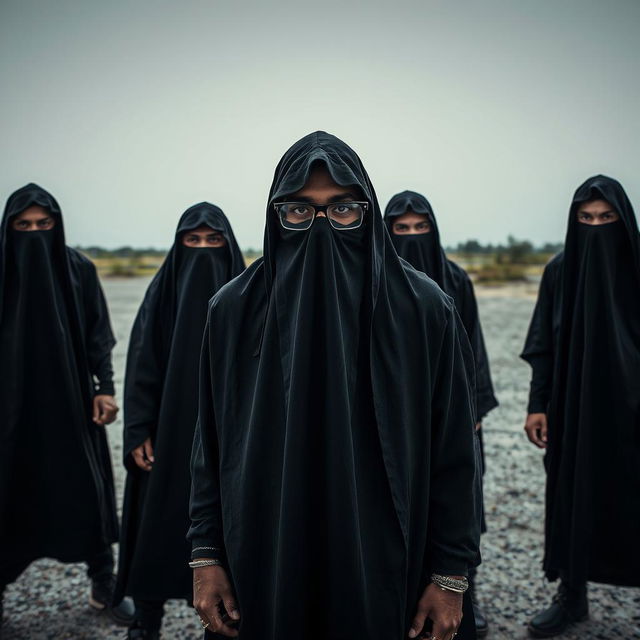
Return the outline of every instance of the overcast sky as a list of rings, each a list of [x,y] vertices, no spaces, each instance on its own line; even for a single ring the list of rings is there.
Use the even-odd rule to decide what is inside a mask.
[[[510,234],[538,242],[562,240],[569,201],[577,185],[596,172],[618,177],[640,210],[640,0],[467,0],[265,2],[197,0],[172,1],[0,0],[0,191],[2,199],[30,180],[52,191],[63,207],[69,244],[115,246],[169,246],[179,214],[193,203],[208,199],[224,208],[243,247],[261,247],[267,194],[276,163],[287,148],[305,134],[320,128],[340,136],[359,153],[372,179],[382,206],[397,192],[408,188],[426,194],[435,209],[446,245],[471,238],[496,242]]]

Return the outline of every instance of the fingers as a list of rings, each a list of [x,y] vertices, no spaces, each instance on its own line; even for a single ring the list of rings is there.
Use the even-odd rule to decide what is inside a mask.
[[[239,633],[237,630],[226,624],[220,611],[219,606],[221,602],[220,597],[216,600],[200,600],[195,606],[201,619],[210,625],[206,627],[209,631],[230,637],[237,637]]]
[[[147,472],[151,470],[152,466],[151,462],[147,459],[144,453],[144,444],[132,450],[131,454],[137,466]]]
[[[409,638],[417,638],[421,634],[425,624],[429,611],[427,608],[418,604],[418,607],[410,628],[408,635]]]
[[[228,615],[232,620],[236,621],[240,620],[240,614],[235,599],[231,593],[227,593],[223,595],[223,605]]]
[[[435,621],[433,625],[433,629],[431,633],[431,638],[434,640],[452,640],[457,631],[461,620],[450,619],[446,621],[441,620]]]
[[[547,437],[548,425],[546,415],[543,415],[540,420],[541,424],[540,429],[540,438],[546,447],[548,441]]]
[[[475,430],[478,431],[482,428],[482,422],[478,422],[475,426]]]
[[[93,400],[93,412],[92,419],[97,424],[104,425],[111,424],[116,418],[119,409],[113,398],[111,396],[103,395],[96,395]]]
[[[547,427],[546,416],[542,415],[541,417],[537,417],[533,419],[528,418],[525,427],[525,431],[529,440],[534,444],[540,448],[546,448],[547,444]]]
[[[150,438],[146,439],[142,446],[144,450],[144,454],[151,463],[155,462],[153,447]]]

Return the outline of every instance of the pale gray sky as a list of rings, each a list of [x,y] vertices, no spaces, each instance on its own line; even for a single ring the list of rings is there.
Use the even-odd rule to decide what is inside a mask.
[[[191,204],[206,199],[218,204],[228,214],[242,247],[261,247],[266,199],[276,162],[295,139],[320,128],[342,137],[358,152],[371,176],[382,206],[395,192],[409,188],[426,194],[435,208],[446,245],[470,238],[500,242],[509,233],[538,242],[562,240],[570,195],[584,178],[600,172],[619,178],[640,210],[640,2],[636,0],[461,0],[276,2],[193,0],[172,1],[0,0],[0,192],[3,201],[17,187],[34,180],[54,193],[64,210],[69,244],[169,246],[179,214]]]

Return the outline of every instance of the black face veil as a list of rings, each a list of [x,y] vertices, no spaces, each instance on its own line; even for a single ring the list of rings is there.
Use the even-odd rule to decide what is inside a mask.
[[[242,634],[285,640],[301,636],[312,638],[363,636],[373,639],[404,636],[429,569],[464,573],[476,562],[479,519],[473,415],[466,369],[470,361],[469,347],[450,301],[425,277],[398,260],[383,225],[375,193],[359,158],[344,142],[319,131],[298,141],[279,162],[267,205],[264,257],[218,294],[211,303],[202,356],[200,411],[192,461],[191,540],[198,556],[212,546],[222,550],[240,602]],[[338,231],[321,217],[305,232],[284,230],[272,206],[302,189],[317,164],[324,165],[337,185],[357,188],[371,206],[360,229]]]

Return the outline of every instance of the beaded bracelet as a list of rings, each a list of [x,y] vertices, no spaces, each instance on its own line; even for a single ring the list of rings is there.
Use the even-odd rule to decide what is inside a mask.
[[[468,580],[466,578],[458,579],[437,574],[432,574],[431,581],[443,590],[449,591],[461,594],[465,593],[469,586]]]
[[[189,567],[193,569],[198,568],[210,566],[216,566],[221,565],[220,560],[214,559],[204,559],[202,560],[198,560],[189,562]]]

